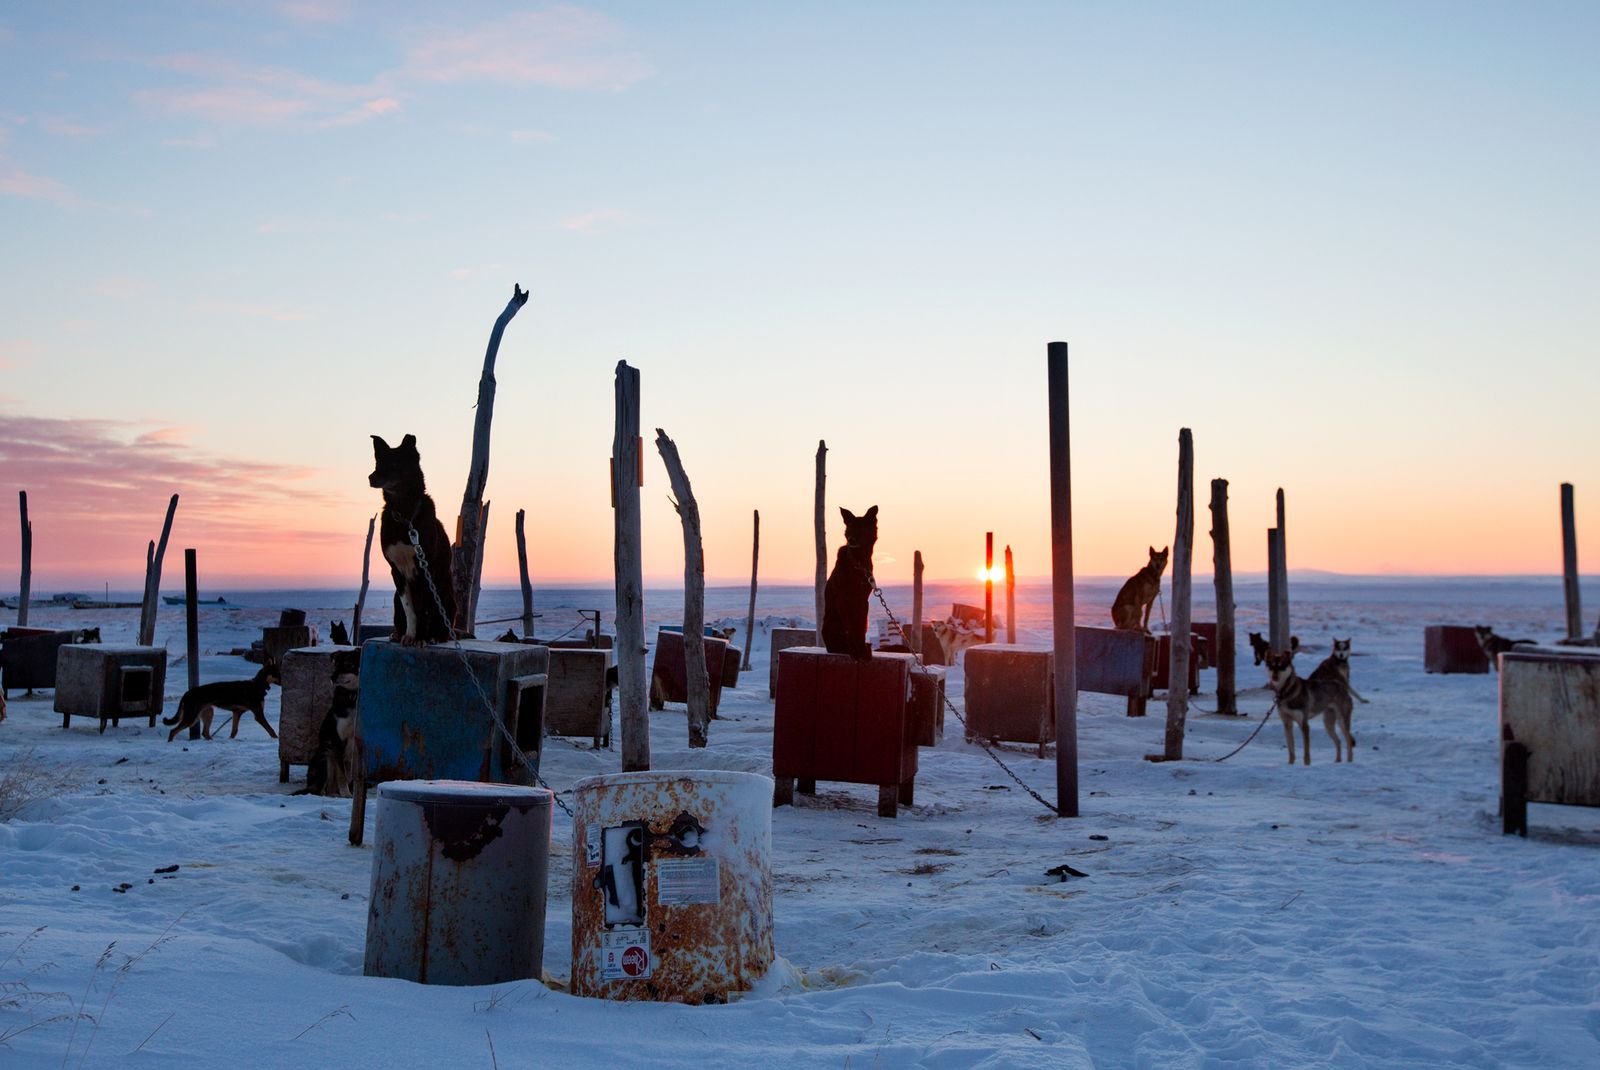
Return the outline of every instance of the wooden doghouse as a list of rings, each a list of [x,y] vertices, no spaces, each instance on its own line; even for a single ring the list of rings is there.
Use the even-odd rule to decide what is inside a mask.
[[[649,705],[652,710],[662,710],[666,702],[687,703],[687,674],[682,632],[661,627],[658,633],[651,673]],[[707,636],[703,640],[710,695],[710,714],[715,717],[719,705],[728,645],[725,639]]]
[[[1155,668],[1156,644],[1152,637],[1140,631],[1080,626],[1075,627],[1076,678],[1078,691],[1126,696],[1128,716],[1143,716],[1151,692]]]
[[[78,633],[73,630],[57,630],[22,627],[10,627],[0,634],[0,689],[7,691],[17,690],[52,689],[56,687],[58,653],[61,648],[74,643]]]
[[[152,729],[163,709],[167,653],[165,648],[149,646],[80,644],[60,646],[58,653],[57,676],[54,709],[63,715],[62,728],[69,728],[71,716],[90,717],[99,720],[99,731],[103,733],[108,722],[116,727],[122,718],[146,718]]]
[[[390,780],[429,779],[531,783],[538,772],[550,651],[543,646],[464,640],[423,647],[376,641],[363,647],[358,706],[368,784]],[[520,768],[509,742],[497,731],[497,717],[528,758],[531,768]]]
[[[1447,674],[1451,673],[1482,674],[1489,672],[1489,662],[1480,645],[1474,627],[1457,625],[1430,625],[1425,627],[1424,668],[1427,673]]]
[[[1040,756],[1056,736],[1054,703],[1053,652],[1005,644],[987,644],[967,649],[965,664],[965,698],[968,741],[983,739],[1037,744]]]
[[[943,741],[945,726],[945,685],[946,669],[941,666],[924,666],[917,663],[915,655],[909,652],[879,652],[874,656],[903,658],[907,664],[909,677],[906,721],[910,741],[919,747],[934,747]]]
[[[896,817],[898,806],[913,804],[918,749],[908,730],[909,657],[905,655],[875,655],[869,660],[860,660],[814,647],[789,647],[778,654],[782,662],[774,718],[773,743],[774,805],[791,804],[795,790],[812,795],[818,780],[875,785],[879,787],[878,814],[884,817]]]
[[[331,706],[335,687],[331,674],[334,654],[355,649],[349,646],[325,645],[285,651],[280,663],[280,710],[278,726],[278,744],[280,764],[280,783],[287,783],[291,765],[308,765],[315,757],[319,746],[321,725]]]
[[[1155,690],[1167,690],[1170,686],[1170,670],[1172,650],[1172,638],[1170,634],[1164,633],[1154,637],[1156,646],[1154,667],[1150,686]],[[1198,693],[1198,673],[1205,656],[1206,644],[1202,634],[1191,631],[1191,655],[1188,661],[1188,694]]]
[[[817,643],[817,633],[815,629],[807,628],[788,628],[778,627],[771,629],[769,657],[769,698],[775,698],[776,694],[781,651],[793,647],[808,647]]]
[[[1500,657],[1500,717],[1502,748],[1502,803],[1503,833],[1527,834],[1527,802],[1600,807],[1600,652],[1565,650],[1559,652],[1544,650],[1507,652]]]
[[[612,659],[612,651],[606,649],[553,647],[549,650],[548,685],[543,714],[546,735],[590,737],[596,750],[611,745],[612,708],[606,678]]]
[[[318,640],[318,633],[315,626],[301,624],[264,627],[262,635],[262,652],[264,660],[277,663],[281,666],[284,658],[289,651],[302,648],[316,647]]]
[[[1200,637],[1201,641],[1194,645],[1191,659],[1201,670],[1216,668],[1219,662],[1220,652],[1218,629],[1218,623],[1214,622],[1192,622],[1191,627],[1192,633]]]

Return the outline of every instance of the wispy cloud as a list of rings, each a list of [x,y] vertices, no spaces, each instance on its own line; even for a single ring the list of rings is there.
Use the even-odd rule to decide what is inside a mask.
[[[592,232],[611,228],[630,221],[630,217],[619,209],[605,208],[586,212],[561,220],[559,224],[563,229],[579,232]]]
[[[148,291],[151,287],[149,280],[134,276],[118,275],[101,278],[91,287],[91,291],[98,295],[121,299],[131,299]]]
[[[145,89],[134,94],[141,105],[155,112],[196,119],[217,125],[272,126],[301,125],[323,127],[359,122],[400,111],[400,103],[377,83],[355,84],[317,78],[286,67],[243,63],[219,55],[181,52],[148,60],[151,66],[192,78],[202,84],[193,87]]]
[[[0,338],[0,369],[6,369],[13,368],[33,357],[37,351],[37,344],[30,338]]]
[[[335,505],[336,498],[309,485],[316,470],[216,456],[186,445],[184,429],[124,421],[37,417],[0,412],[0,468],[11,487],[28,490],[36,527],[48,528],[46,552],[60,560],[98,560],[113,546],[117,555],[139,550],[156,531],[167,496],[178,492],[185,538],[213,548],[262,548],[290,537],[315,539],[323,536],[296,530],[305,508]]]
[[[628,46],[626,28],[606,15],[565,4],[541,11],[524,12],[473,28],[440,27],[432,30],[412,47],[403,71],[407,76],[428,82],[488,81],[514,85],[539,85],[571,89],[623,89],[654,73],[652,66]]]
[[[0,195],[48,201],[62,207],[77,207],[84,201],[63,183],[50,177],[33,173],[13,163],[6,156],[0,155]]]
[[[104,129],[74,122],[60,117],[49,116],[38,118],[37,123],[38,129],[53,135],[77,139],[97,136],[104,133]]]
[[[263,319],[278,322],[304,322],[315,319],[314,313],[308,310],[277,304],[243,302],[227,300],[210,300],[196,303],[190,308],[193,313],[233,318]]]
[[[352,17],[355,5],[352,0],[285,0],[275,6],[280,14],[294,22],[305,24],[326,25],[347,22]]]

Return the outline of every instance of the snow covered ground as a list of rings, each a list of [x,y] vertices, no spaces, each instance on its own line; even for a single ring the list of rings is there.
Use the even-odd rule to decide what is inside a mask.
[[[348,801],[293,796],[277,782],[277,746],[247,721],[236,740],[165,743],[165,730],[128,722],[102,736],[85,720],[63,733],[48,694],[13,698],[0,734],[0,775],[36,768],[39,794],[0,828],[0,1067],[423,1066],[675,1067],[748,1066],[776,1058],[798,1067],[1600,1066],[1600,812],[1534,805],[1527,840],[1499,835],[1495,677],[1424,675],[1421,662],[1423,624],[1493,622],[1502,633],[1551,638],[1560,619],[1559,582],[1299,583],[1292,594],[1303,672],[1324,655],[1332,634],[1355,636],[1357,762],[1340,766],[1317,726],[1311,767],[1288,767],[1277,719],[1232,760],[1215,763],[1249,734],[1271,701],[1261,689],[1240,696],[1248,718],[1191,717],[1185,763],[1150,765],[1141,756],[1160,747],[1165,703],[1132,721],[1118,699],[1085,694],[1079,708],[1083,817],[1057,821],[1024,794],[951,722],[942,746],[922,752],[915,804],[893,821],[875,816],[876,788],[829,784],[773,816],[777,967],[756,993],[724,1007],[618,1004],[576,998],[533,982],[482,988],[429,987],[361,976],[371,851],[347,846]],[[757,641],[753,675],[725,695],[708,751],[688,751],[681,705],[652,717],[654,767],[771,770],[765,641]],[[569,972],[570,827],[558,811],[553,836],[545,967],[558,980]],[[242,598],[243,609],[204,608],[203,649],[243,644],[287,604],[328,612],[301,594]],[[555,788],[618,767],[618,753],[552,739],[543,772]],[[127,640],[135,613],[35,610],[33,623],[103,624],[106,641]],[[180,611],[165,607],[158,639],[169,642],[168,713],[185,686]],[[1054,762],[1008,746],[1002,756],[1028,782],[1052,795]],[[1023,591],[1022,640],[1047,644],[1047,591]],[[808,615],[809,589],[764,591],[759,616]],[[205,655],[203,680],[248,676],[252,668],[234,656]],[[744,591],[712,591],[711,613],[742,622]],[[1115,587],[1082,591],[1081,620],[1098,623]],[[1241,587],[1241,632],[1260,627],[1260,588]],[[514,596],[488,592],[485,615],[515,612]],[[1064,862],[1089,875],[1059,884],[1044,871]],[[649,601],[652,623],[672,619],[670,596]],[[1265,682],[1244,651],[1241,685]],[[1205,673],[1197,706],[1211,708],[1214,673]],[[607,592],[563,596],[604,606]]]

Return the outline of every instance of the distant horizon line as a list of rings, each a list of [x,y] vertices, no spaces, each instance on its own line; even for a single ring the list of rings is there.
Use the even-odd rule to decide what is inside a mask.
[[[1546,581],[1560,584],[1562,575],[1548,572],[1515,573],[1415,572],[1348,573],[1309,568],[1288,570],[1291,579],[1344,582],[1493,581],[1521,582]],[[356,590],[358,584],[341,584],[322,579],[306,584],[260,579],[250,579],[202,584],[203,591],[272,591],[276,590],[325,591]],[[535,581],[534,589],[591,589],[612,587],[612,578]],[[102,594],[107,590],[105,581],[78,591],[80,585],[68,584],[46,590],[30,584],[32,600],[70,593]],[[926,586],[970,586],[981,589],[984,582],[975,577],[923,578]],[[748,579],[707,578],[706,589],[749,589]],[[811,589],[813,580],[782,579],[761,581],[759,587]],[[1128,577],[1118,574],[1079,574],[1074,583],[1121,583]],[[682,577],[645,577],[646,587],[657,589],[682,589]],[[1235,583],[1265,584],[1268,576],[1265,570],[1234,573]],[[1016,576],[1016,585],[1034,587],[1052,583],[1051,575]],[[516,593],[521,587],[515,580],[485,584],[483,589]],[[142,593],[142,587],[111,588],[115,594]],[[1580,582],[1600,582],[1600,573],[1579,574]],[[889,587],[910,587],[911,580],[891,581]],[[16,598],[20,592],[14,589],[0,596],[7,601]],[[162,589],[162,596],[183,594],[183,589]],[[1211,585],[1211,573],[1204,573],[1205,583]],[[1170,574],[1162,578],[1170,584]]]

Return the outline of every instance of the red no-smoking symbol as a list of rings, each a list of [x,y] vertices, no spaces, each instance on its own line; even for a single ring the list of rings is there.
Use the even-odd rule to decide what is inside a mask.
[[[640,946],[630,946],[624,950],[621,959],[621,966],[624,973],[631,977],[637,977],[644,974],[648,966],[648,953]]]

